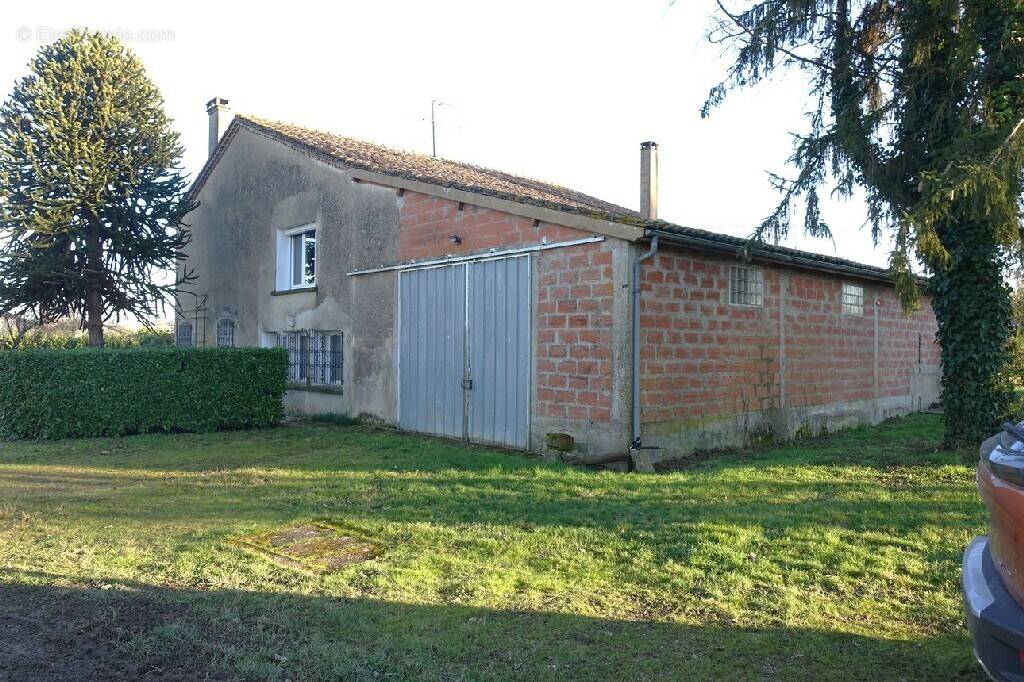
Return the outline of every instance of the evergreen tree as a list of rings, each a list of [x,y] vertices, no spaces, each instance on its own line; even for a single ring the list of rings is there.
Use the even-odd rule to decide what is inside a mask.
[[[1022,172],[1024,158],[1024,4],[1018,0],[763,0],[733,11],[719,1],[718,23],[710,39],[730,45],[735,58],[723,82],[711,90],[703,114],[722,101],[729,90],[761,82],[781,70],[794,67],[810,78],[812,108],[807,133],[797,137],[790,162],[798,169],[794,178],[772,177],[783,198],[755,232],[755,241],[786,235],[796,202],[803,202],[805,230],[812,235],[829,236],[829,227],[820,214],[818,188],[830,181],[840,196],[849,196],[858,186],[866,192],[869,222],[875,244],[885,232],[895,237],[889,265],[905,308],[918,306],[919,284],[912,270],[916,258],[928,273],[942,356],[942,389],[948,441],[975,441],[989,434],[1006,409],[1008,393],[1004,377],[1012,319],[1005,268],[1020,257]]]
[[[28,315],[44,323],[67,317],[79,320],[92,345],[102,346],[104,322],[128,314],[144,320],[160,310],[174,286],[192,278],[187,273],[176,282],[158,283],[153,280],[158,270],[174,271],[189,235],[181,220],[194,206],[186,197],[187,184],[180,165],[182,147],[163,109],[163,100],[138,59],[114,37],[77,30],[41,49],[30,65],[30,73],[18,81],[0,111],[0,314]]]

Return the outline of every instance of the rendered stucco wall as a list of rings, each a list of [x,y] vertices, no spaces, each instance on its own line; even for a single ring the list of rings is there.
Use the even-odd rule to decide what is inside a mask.
[[[285,405],[295,412],[364,415],[392,424],[397,422],[397,271],[347,276],[349,272],[411,261],[575,240],[592,236],[580,230],[434,196],[354,180],[345,172],[242,128],[230,144],[199,194],[200,206],[189,218],[194,228],[194,242],[187,248],[188,264],[200,276],[192,291],[206,298],[205,337],[197,340],[200,345],[214,345],[217,319],[236,320],[236,345],[265,344],[268,333],[304,329],[339,330],[344,333],[344,383],[341,395],[300,389],[289,391]],[[612,285],[614,258],[619,274],[628,272],[628,243],[613,239],[532,253],[533,284],[531,290],[534,370],[531,377],[531,450],[543,450],[548,431],[571,432],[584,451],[620,450],[627,444],[628,392],[628,327],[613,329],[614,307],[624,314],[628,293]],[[318,225],[316,292],[275,292],[277,235],[280,230],[311,223]],[[192,316],[191,294],[178,296],[186,317]]]
[[[354,182],[344,173],[241,128],[197,197],[201,205],[186,219],[193,228],[193,242],[186,248],[187,264],[199,277],[190,290],[206,300],[205,339],[201,318],[196,330],[198,345],[215,345],[216,320],[224,317],[236,320],[236,345],[265,345],[267,333],[306,329],[341,330],[344,334],[344,380],[341,394],[290,390],[285,406],[298,411],[368,414],[388,422],[395,418],[393,343],[395,295],[393,272],[355,278],[345,276],[348,271],[375,266],[394,251],[397,240],[399,208],[393,190]],[[275,295],[277,231],[314,222],[318,227],[316,290]],[[195,316],[195,295],[179,293],[179,303],[188,318]]]

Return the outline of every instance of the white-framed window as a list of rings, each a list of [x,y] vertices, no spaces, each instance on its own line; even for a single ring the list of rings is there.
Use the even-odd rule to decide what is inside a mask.
[[[234,340],[235,322],[229,319],[222,319],[217,322],[217,347],[234,347]]]
[[[841,296],[841,310],[843,315],[848,315],[855,316],[864,314],[864,291],[863,286],[845,281],[842,285]]]
[[[188,321],[182,321],[178,323],[176,330],[176,345],[180,347],[191,347],[194,345],[193,336],[193,324]]]
[[[281,332],[277,334],[278,345],[288,351],[288,380],[292,382],[328,386],[340,386],[343,382],[343,333],[338,331],[305,330],[290,332]]]
[[[734,305],[753,306],[763,306],[763,272],[758,268],[747,266],[735,266],[730,266],[729,289],[729,302]]]
[[[316,285],[317,229],[315,225],[306,225],[300,227],[278,231],[277,250],[277,268],[276,289],[283,290],[309,288]]]

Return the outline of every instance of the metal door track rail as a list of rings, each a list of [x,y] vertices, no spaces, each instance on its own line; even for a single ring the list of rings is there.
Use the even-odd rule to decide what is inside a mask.
[[[489,260],[546,250],[599,242],[603,242],[606,238],[602,236],[593,236],[575,240],[542,244],[499,251],[495,250],[484,253],[462,256],[454,256],[426,261],[413,262],[362,270],[353,271],[345,274],[352,276],[377,273],[389,271],[420,269],[435,267],[465,262]]]

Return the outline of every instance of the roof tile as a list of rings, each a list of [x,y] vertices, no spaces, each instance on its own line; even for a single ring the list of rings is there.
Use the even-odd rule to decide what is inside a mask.
[[[238,113],[235,119],[200,173],[190,191],[193,197],[203,185],[230,141],[241,127],[299,149],[308,154],[326,161],[354,168],[534,205],[641,226],[648,230],[686,239],[722,250],[734,250],[738,255],[745,252],[754,257],[793,263],[830,270],[851,272],[874,278],[888,279],[887,269],[832,256],[784,247],[752,243],[747,239],[674,224],[660,220],[642,220],[637,212],[564,187],[477,166],[395,149],[335,134]]]
[[[606,214],[623,217],[637,217],[637,212],[564,187],[473,165],[390,148],[344,136],[247,115],[239,115],[235,118],[248,127],[275,137],[280,136],[327,155],[350,167],[508,199],[576,212]]]

